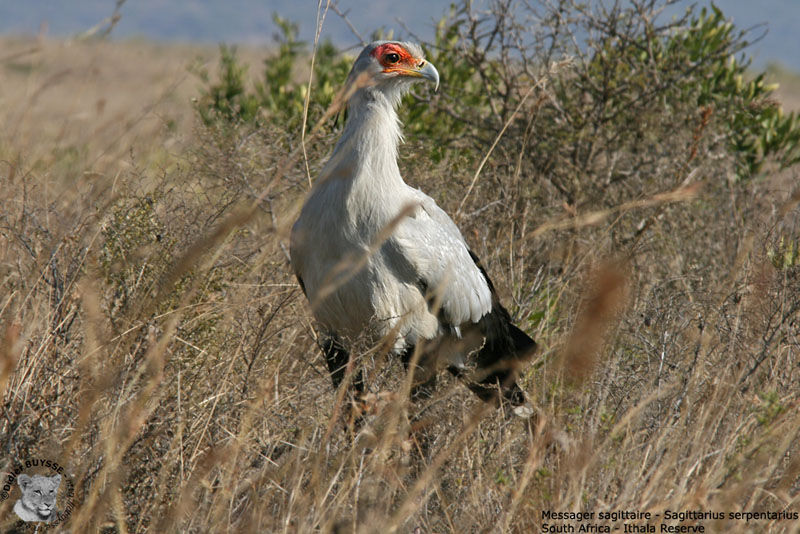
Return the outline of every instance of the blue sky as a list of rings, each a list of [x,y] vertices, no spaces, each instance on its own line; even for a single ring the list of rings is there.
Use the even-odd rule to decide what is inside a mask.
[[[310,39],[313,35],[317,6],[317,0],[128,0],[122,7],[122,18],[115,32],[114,37],[142,36],[160,40],[242,43],[269,43],[275,31],[271,18],[274,11],[300,24],[302,38]],[[800,71],[800,32],[796,30],[800,19],[800,0],[721,0],[716,3],[742,29],[765,23],[769,29],[767,36],[750,50],[758,66],[770,61],[777,61]],[[0,5],[0,33],[37,33],[43,21],[47,26],[49,35],[64,36],[81,32],[93,26],[113,11],[115,0],[1,0]],[[447,10],[452,0],[338,0],[339,5],[360,33],[368,35],[377,28],[392,30],[398,35],[405,35],[401,21],[423,39],[431,39],[435,23]],[[356,40],[345,24],[336,14],[329,12],[323,32],[340,45],[355,44]],[[474,0],[477,6],[485,5],[489,0]],[[707,4],[709,0],[700,0],[698,4]],[[682,6],[691,4],[687,0]]]

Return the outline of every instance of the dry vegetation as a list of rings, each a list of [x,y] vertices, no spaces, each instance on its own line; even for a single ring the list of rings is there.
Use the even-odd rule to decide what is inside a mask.
[[[544,511],[800,511],[800,219],[796,169],[737,182],[732,162],[699,113],[663,142],[664,152],[645,168],[650,177],[617,183],[605,154],[591,161],[595,188],[609,192],[601,200],[586,193],[569,199],[558,185],[514,167],[514,152],[490,159],[463,203],[479,161],[446,153],[437,164],[427,157],[426,140],[413,138],[401,149],[404,174],[453,213],[521,326],[540,342],[541,351],[521,380],[538,413],[530,422],[485,409],[462,385],[450,380],[425,404],[408,403],[400,366],[376,347],[360,352],[377,409],[357,436],[343,425],[343,396],[332,390],[316,341],[317,331],[287,261],[287,231],[309,184],[303,161],[286,157],[298,148],[299,135],[274,126],[231,131],[203,127],[190,103],[199,85],[186,66],[211,51],[134,42],[116,44],[5,39],[0,60],[0,255],[0,441],[3,471],[33,455],[63,461],[76,488],[75,508],[64,532],[98,532],[426,532],[538,532]],[[702,521],[713,532],[798,532],[800,521],[729,520]],[[312,178],[337,134],[326,130],[308,143]],[[546,119],[548,91],[529,100],[526,112]],[[0,503],[0,529],[15,529],[11,498]]]

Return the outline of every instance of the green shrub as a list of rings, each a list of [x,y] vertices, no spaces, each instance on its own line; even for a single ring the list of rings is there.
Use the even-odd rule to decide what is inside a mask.
[[[241,63],[234,48],[221,45],[217,81],[212,81],[208,71],[201,70],[197,73],[204,85],[196,106],[201,118],[207,126],[215,123],[232,124],[242,123],[260,126],[267,121],[273,124],[277,123],[287,130],[294,130],[300,125],[308,89],[307,80],[300,80],[297,70],[309,56],[308,44],[297,39],[298,26],[276,15],[272,18],[280,29],[277,45],[277,52],[268,56],[264,61],[264,70],[262,80],[249,87],[247,81],[248,67]],[[341,56],[330,40],[323,40],[317,47],[311,100],[309,104],[309,116],[312,121],[320,116],[329,106],[350,69],[351,59]]]
[[[741,178],[748,178],[757,174],[767,159],[774,157],[782,169],[800,161],[800,132],[796,113],[785,114],[772,95],[777,86],[766,84],[764,71],[746,80],[751,63],[747,57],[737,61],[735,53],[748,45],[742,32],[737,33],[733,24],[726,20],[721,10],[712,4],[710,11],[704,8],[691,21],[689,28],[676,34],[666,42],[666,52],[680,58],[684,55],[687,64],[703,66],[695,75],[682,82],[678,96],[689,102],[696,101],[699,107],[706,107],[719,115],[730,140],[730,146],[737,158],[737,175]]]
[[[506,123],[510,125],[494,155],[496,165],[515,165],[535,182],[546,178],[570,204],[581,198],[604,198],[608,186],[667,165],[679,173],[703,154],[728,153],[734,157],[734,174],[743,179],[756,176],[766,161],[775,161],[781,169],[800,161],[800,129],[796,113],[784,113],[772,97],[775,87],[765,83],[763,73],[749,76],[750,60],[742,52],[748,45],[746,32],[738,31],[717,6],[697,10],[693,7],[666,24],[657,18],[663,2],[641,1],[600,12],[562,1],[557,8],[526,6],[514,17],[499,15],[511,9],[511,2],[500,2],[493,12],[475,12],[468,1],[456,6],[438,23],[434,43],[423,44],[427,56],[441,72],[442,90],[432,100],[412,92],[402,110],[408,139],[423,141],[436,161],[453,149],[469,159],[480,159]],[[222,46],[217,80],[212,82],[207,72],[200,72],[204,87],[196,108],[205,123],[264,125],[264,121],[295,132],[302,120],[308,81],[298,79],[299,65],[309,59],[309,46],[298,38],[297,25],[275,15],[274,19],[280,30],[276,52],[265,59],[262,80],[249,88],[246,79],[247,69],[236,56],[236,49]],[[323,41],[317,49],[309,112],[312,124],[328,106],[348,73],[352,59],[339,53],[330,41]],[[516,21],[528,14],[542,20],[538,30],[527,30]],[[551,63],[572,55],[572,66],[548,73]],[[522,100],[536,82],[543,87],[523,104]]]
[[[716,6],[697,11],[691,6],[684,15],[664,24],[657,15],[665,2],[637,1],[626,7],[619,4],[608,10],[559,1],[555,7],[526,6],[514,17],[501,15],[511,9],[511,2],[501,2],[492,13],[477,12],[465,1],[440,23],[430,56],[442,73],[443,95],[435,100],[435,121],[414,114],[410,131],[443,141],[466,139],[474,154],[483,154],[509,120],[510,125],[494,155],[498,164],[517,167],[534,182],[549,181],[567,202],[607,197],[613,184],[629,182],[632,177],[661,174],[660,169],[671,166],[677,176],[708,157],[733,156],[735,175],[741,178],[755,177],[766,161],[775,161],[782,169],[796,163],[800,157],[798,120],[796,113],[784,113],[772,97],[775,87],[764,83],[764,74],[749,75],[750,60],[741,53],[748,45],[747,34],[736,29]],[[549,87],[534,93],[515,116],[516,109],[535,82]],[[572,55],[571,67],[548,73],[549,65]],[[518,22],[526,14],[541,22],[529,31]]]
[[[246,85],[247,66],[240,64],[235,47],[229,47],[223,44],[220,48],[219,80],[215,84],[211,82],[207,71],[199,71],[198,75],[207,86],[203,91],[197,105],[198,113],[205,124],[209,125],[217,121],[222,121],[231,123],[244,122],[251,122],[255,120],[261,105],[256,96],[247,92]]]

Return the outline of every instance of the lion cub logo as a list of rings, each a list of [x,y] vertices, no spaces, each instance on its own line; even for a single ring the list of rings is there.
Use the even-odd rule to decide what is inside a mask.
[[[14,511],[21,520],[28,522],[50,522],[57,518],[56,498],[61,481],[61,474],[48,477],[36,474],[31,477],[25,474],[20,474],[17,479],[23,497],[17,501],[14,507]]]

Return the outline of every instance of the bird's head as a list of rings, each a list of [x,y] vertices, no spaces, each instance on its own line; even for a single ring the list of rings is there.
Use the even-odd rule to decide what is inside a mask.
[[[358,86],[354,88],[357,93],[362,87],[381,92],[396,104],[400,97],[408,91],[413,82],[420,80],[428,80],[434,83],[437,89],[439,82],[439,74],[435,67],[423,57],[422,49],[414,43],[394,41],[375,41],[366,46],[355,61],[348,80]]]

